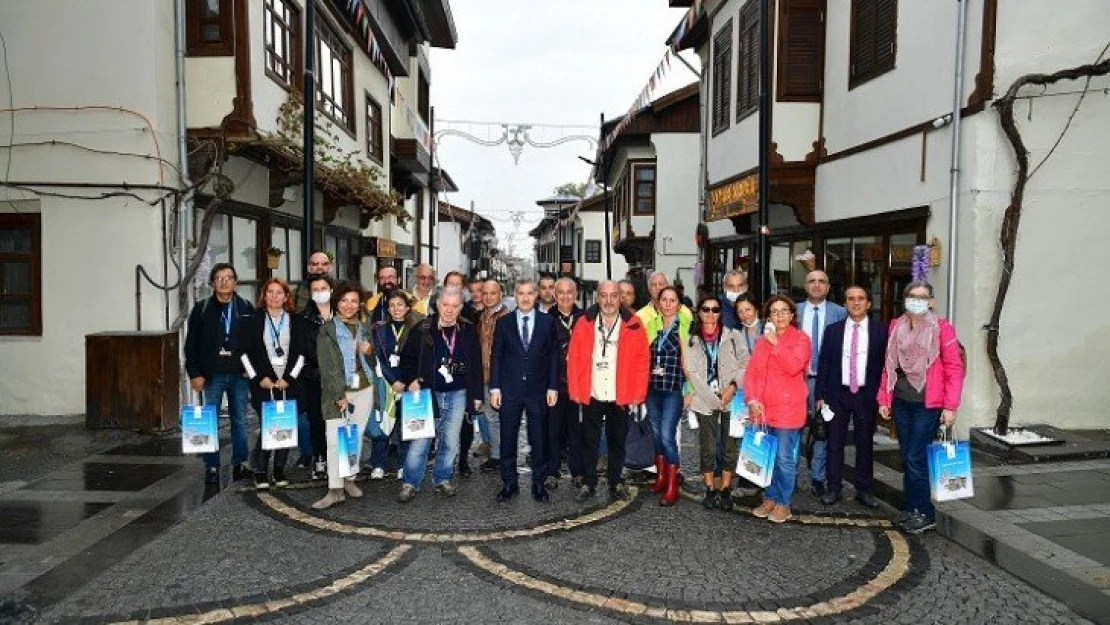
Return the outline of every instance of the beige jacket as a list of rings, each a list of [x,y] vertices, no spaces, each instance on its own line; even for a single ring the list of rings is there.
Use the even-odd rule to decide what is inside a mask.
[[[719,409],[721,393],[714,392],[709,384],[707,375],[708,361],[701,337],[691,335],[690,343],[685,350],[684,367],[689,386],[688,395],[692,393],[694,397],[690,408],[699,414],[709,414],[714,410]],[[734,382],[738,388],[743,388],[743,380],[749,357],[741,335],[734,329],[722,328],[717,364],[718,380],[722,391],[730,382]]]

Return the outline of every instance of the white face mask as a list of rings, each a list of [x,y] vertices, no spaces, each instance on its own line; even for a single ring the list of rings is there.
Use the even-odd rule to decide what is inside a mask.
[[[740,291],[729,291],[725,290],[725,296],[729,301],[734,303],[741,293]]]
[[[916,299],[907,299],[905,302],[906,311],[914,315],[924,315],[929,309],[929,304],[928,300]]]
[[[325,291],[315,292],[312,293],[312,299],[315,303],[323,305],[323,304],[327,304],[331,301],[332,293],[329,289],[329,291]]]

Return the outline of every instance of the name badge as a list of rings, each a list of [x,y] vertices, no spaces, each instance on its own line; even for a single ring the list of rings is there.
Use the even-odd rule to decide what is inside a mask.
[[[447,384],[451,384],[453,381],[453,376],[449,372],[445,365],[441,365],[438,370],[439,373]]]
[[[398,354],[393,354],[389,356],[389,366],[395,368],[399,366],[400,362],[400,358]]]
[[[666,372],[665,371],[664,367],[659,367],[655,368],[652,372],[653,375],[662,375]]]
[[[271,364],[276,367],[285,365],[285,361],[284,357],[275,357],[271,359]]]
[[[360,377],[357,373],[350,375],[348,387],[354,389],[358,389],[360,386]]]
[[[224,356],[229,357],[233,355],[232,352],[226,349],[221,348],[219,352],[219,356]]]
[[[716,393],[719,392],[720,385],[718,380],[713,380],[709,385],[712,391]]]
[[[599,361],[595,363],[595,370],[599,372],[605,372],[609,370],[609,363],[606,361]]]

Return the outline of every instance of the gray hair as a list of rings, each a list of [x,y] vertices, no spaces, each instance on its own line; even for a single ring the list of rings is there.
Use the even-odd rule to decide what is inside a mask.
[[[463,304],[463,295],[461,289],[455,286],[443,287],[438,296],[438,300],[441,301],[448,298],[457,298],[459,303]]]
[[[724,274],[722,282],[727,280],[731,277],[740,277],[747,285],[747,277],[746,273],[741,270],[735,269],[729,271]]]
[[[556,287],[561,283],[565,283],[570,285],[577,293],[578,284],[574,279],[567,277],[563,277],[556,280]]]
[[[930,298],[934,298],[934,288],[930,283],[923,281],[912,281],[904,287],[902,294],[904,298],[909,297],[909,295],[914,289],[923,288],[927,290]]]
[[[515,281],[514,288],[514,292],[521,287],[526,286],[532,286],[533,288],[537,288],[536,282],[529,278],[521,278]]]
[[[666,274],[662,271],[654,271],[648,278],[647,283],[650,284],[653,279],[657,276],[663,277],[666,286],[670,286],[671,284],[670,280]]]

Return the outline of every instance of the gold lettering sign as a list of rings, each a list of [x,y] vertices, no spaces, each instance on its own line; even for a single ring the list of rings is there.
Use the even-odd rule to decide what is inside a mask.
[[[707,221],[713,221],[755,212],[758,210],[759,200],[758,175],[752,174],[726,184],[710,189]]]
[[[388,239],[378,238],[376,240],[376,256],[380,257],[389,258],[397,257],[397,243]]]

